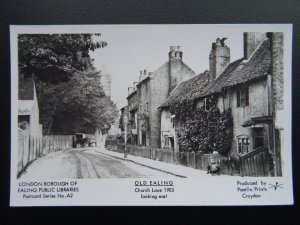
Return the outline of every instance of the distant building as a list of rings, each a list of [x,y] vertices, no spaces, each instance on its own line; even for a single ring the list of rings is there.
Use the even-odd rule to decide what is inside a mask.
[[[128,89],[128,98],[127,96],[128,104],[128,108],[129,114],[128,112],[129,119],[128,117],[129,124],[129,128],[128,132],[130,133],[130,139],[128,143],[137,145],[138,143],[138,100],[137,89],[135,84],[134,82],[134,86],[129,88]]]
[[[106,70],[104,66],[102,66],[101,71],[101,83],[106,96],[111,97],[111,76]]]
[[[158,108],[161,104],[165,102],[171,91],[181,82],[189,79],[195,76],[195,72],[188,67],[182,60],[182,56],[183,54],[179,46],[171,46],[169,53],[169,60],[163,64],[153,72],[148,72],[144,70],[140,72],[139,82],[136,86],[136,93],[134,92],[130,93],[128,97],[128,103],[132,105],[133,98],[135,102],[130,110],[134,118],[137,118],[137,125],[138,143],[139,145],[150,146],[158,149],[161,145],[161,125],[160,112]]]
[[[34,80],[29,78],[27,79],[21,79],[19,80],[18,107],[18,127],[23,130],[28,132],[30,136],[35,137],[41,137],[42,135],[42,126],[39,122],[39,110],[36,92]]]
[[[122,133],[123,132],[125,131],[125,125],[128,132],[129,128],[128,120],[129,116],[128,106],[125,106],[120,109],[121,114],[119,120],[119,127]],[[125,119],[125,118],[127,118],[127,124]]]

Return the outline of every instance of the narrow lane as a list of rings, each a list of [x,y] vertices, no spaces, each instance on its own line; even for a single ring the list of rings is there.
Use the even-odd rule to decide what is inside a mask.
[[[175,176],[130,162],[131,161],[126,161],[102,154],[92,150],[91,148],[79,148],[77,149],[72,149],[50,153],[34,162],[21,177],[25,179],[28,178],[136,178],[159,177],[175,177]]]

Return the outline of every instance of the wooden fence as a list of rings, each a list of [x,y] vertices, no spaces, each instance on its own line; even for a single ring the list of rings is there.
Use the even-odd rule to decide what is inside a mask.
[[[243,156],[240,156],[239,159],[231,158],[226,157],[219,154],[206,154],[191,152],[175,152],[171,150],[154,148],[143,146],[127,145],[128,154],[165,162],[178,164],[197,169],[206,170],[213,160],[220,165],[221,173],[226,174],[232,175],[251,176],[269,176],[271,169],[270,160],[270,156],[266,147],[262,147],[251,152]],[[109,150],[120,152],[120,153],[124,153],[124,144],[118,143],[117,140],[106,140],[105,147]]]
[[[128,154],[142,157],[160,161],[162,162],[178,164],[197,169],[204,170],[206,171],[208,166],[210,165],[212,161],[216,162],[220,165],[221,169],[221,173],[228,174],[232,174],[233,169],[231,163],[227,157],[222,156],[218,154],[204,154],[192,152],[177,152],[170,150],[153,148],[144,146],[130,145],[128,143],[127,148]],[[105,143],[105,147],[109,150],[114,151],[121,153],[124,153],[124,143],[118,143],[117,140],[111,140],[107,139]]]
[[[72,140],[72,135],[47,135],[43,137],[43,153],[46,153],[54,151],[67,149],[72,148],[73,138]]]
[[[240,157],[240,172],[241,176],[267,176],[270,174],[268,174],[270,170],[270,160],[271,158],[267,148],[265,147],[261,147],[245,155]]]
[[[33,136],[29,135],[28,131],[25,131],[19,128],[18,133],[18,149],[17,170],[18,176],[26,167],[29,163],[47,153],[54,151],[67,149],[72,147],[72,135],[52,135],[41,137],[43,136]]]

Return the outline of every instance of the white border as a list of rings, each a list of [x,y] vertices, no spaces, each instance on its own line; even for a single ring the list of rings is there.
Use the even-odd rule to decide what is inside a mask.
[[[251,24],[237,24],[231,25],[227,25],[39,25],[35,26],[11,25],[10,30],[11,58],[11,179],[10,202],[10,206],[97,206],[104,205],[108,206],[127,205],[286,205],[293,204],[293,197],[291,140],[292,134],[291,126],[292,122],[291,118],[292,80],[291,66],[292,58],[292,24],[263,24],[257,25]],[[257,178],[249,177],[233,177],[223,176],[208,177],[204,180],[195,178],[183,178],[173,179],[175,186],[175,193],[170,193],[169,198],[163,200],[143,199],[139,198],[139,194],[134,192],[134,181],[147,179],[77,179],[80,191],[75,198],[71,199],[54,200],[48,199],[31,200],[23,199],[21,195],[16,190],[19,182],[16,178],[17,168],[17,136],[18,132],[17,127],[18,97],[18,57],[17,34],[22,33],[96,33],[103,26],[111,26],[112,29],[116,29],[120,26],[136,26],[142,28],[149,26],[182,26],[182,30],[186,26],[192,26],[198,29],[240,29],[244,31],[280,32],[284,32],[284,116],[283,120],[284,132],[284,142],[282,146],[283,177],[261,177]],[[245,199],[241,198],[240,193],[236,191],[236,181],[264,181],[270,183],[278,182],[282,184],[284,188],[276,191],[269,191],[263,195],[263,198],[257,199]]]

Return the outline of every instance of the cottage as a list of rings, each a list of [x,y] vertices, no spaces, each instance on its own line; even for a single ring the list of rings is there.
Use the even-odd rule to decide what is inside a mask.
[[[263,175],[281,175],[280,150],[280,126],[276,120],[277,115],[282,108],[282,81],[283,81],[282,58],[283,36],[279,33],[255,33],[253,32],[244,34],[244,56],[243,58],[230,63],[230,50],[221,39],[217,39],[212,45],[212,49],[210,55],[210,69],[209,73],[205,72],[188,81],[181,83],[170,95],[165,103],[160,106],[161,112],[162,130],[166,128],[166,123],[170,125],[171,121],[175,127],[175,141],[177,136],[176,131],[180,129],[183,125],[177,114],[174,121],[166,120],[170,106],[175,104],[179,104],[187,100],[192,100],[194,108],[202,108],[210,114],[211,107],[215,106],[219,109],[221,113],[229,109],[231,113],[233,125],[231,145],[227,157],[242,161],[255,162],[261,159],[266,161],[269,155],[271,160],[263,163],[267,167],[267,171],[263,171]],[[268,166],[269,162],[273,163],[272,169]],[[207,146],[213,151],[215,146]],[[168,143],[162,143],[162,148]],[[181,149],[174,147],[177,151]],[[178,142],[174,144],[178,147]],[[195,152],[200,149],[194,149]]]

